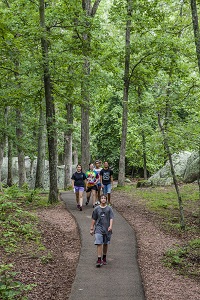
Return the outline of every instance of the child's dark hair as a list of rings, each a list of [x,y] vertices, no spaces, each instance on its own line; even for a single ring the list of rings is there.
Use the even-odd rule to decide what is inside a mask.
[[[100,200],[103,198],[101,197],[105,197],[107,202],[107,196],[103,194],[100,196]]]
[[[81,168],[81,173],[82,171],[82,165],[81,164],[77,164],[76,169],[79,165]]]

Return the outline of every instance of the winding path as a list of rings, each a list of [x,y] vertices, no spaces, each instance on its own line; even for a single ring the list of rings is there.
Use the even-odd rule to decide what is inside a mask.
[[[134,231],[121,215],[114,209],[114,215],[113,234],[107,257],[108,265],[97,268],[95,267],[96,259],[96,247],[94,244],[94,238],[89,233],[92,211],[91,204],[83,207],[83,211],[81,212],[76,209],[75,198],[74,194],[71,192],[65,192],[60,195],[62,199],[66,204],[67,208],[75,218],[80,230],[81,240],[82,246],[78,266],[76,271],[76,275],[69,300],[100,300],[104,299],[113,300],[145,300],[143,288],[139,269],[137,261],[137,245]]]

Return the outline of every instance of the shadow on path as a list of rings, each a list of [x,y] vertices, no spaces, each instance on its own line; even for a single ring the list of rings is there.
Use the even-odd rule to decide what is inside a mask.
[[[137,248],[135,234],[131,227],[121,215],[114,209],[113,235],[112,236],[111,245],[109,245],[107,257],[108,265],[96,268],[95,264],[97,259],[96,248],[94,244],[94,238],[90,234],[90,227],[92,211],[93,211],[91,203],[87,206],[83,205],[83,210],[81,213],[76,207],[75,195],[71,192],[61,193],[61,198],[65,203],[67,208],[75,218],[79,226],[81,237],[81,251],[76,273],[75,281],[74,281],[69,299],[72,300],[99,300],[103,299],[114,300],[145,300],[143,288],[137,261]]]

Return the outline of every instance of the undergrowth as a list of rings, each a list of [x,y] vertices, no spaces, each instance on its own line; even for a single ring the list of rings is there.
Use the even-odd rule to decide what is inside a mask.
[[[41,241],[41,235],[38,229],[38,218],[31,212],[39,207],[45,207],[48,205],[47,196],[44,192],[42,195],[40,190],[29,190],[26,186],[20,189],[16,186],[12,186],[12,187],[4,189],[0,196],[0,249],[4,255],[4,261],[0,263],[0,299],[4,300],[7,299],[26,299],[26,292],[30,290],[35,285],[25,285],[16,279],[17,274],[14,270],[14,265],[6,262],[6,257],[13,253],[26,253],[26,255],[35,255],[40,256],[41,261],[47,261],[47,259],[51,259],[50,254],[46,254],[46,250]]]
[[[186,227],[182,231],[180,224],[179,206],[178,204],[177,195],[174,186],[160,187],[154,187],[136,188],[135,184],[127,185],[124,187],[116,188],[116,190],[125,192],[130,195],[133,202],[137,199],[142,206],[148,211],[150,215],[154,216],[154,221],[159,222],[159,226],[167,233],[173,235],[177,235],[181,240],[181,245],[176,245],[176,247],[172,249],[168,249],[164,256],[163,262],[167,267],[175,269],[177,273],[192,278],[199,280],[200,276],[200,268],[199,270],[200,259],[200,205],[198,184],[194,183],[192,184],[182,184],[179,186],[183,204],[183,208]]]

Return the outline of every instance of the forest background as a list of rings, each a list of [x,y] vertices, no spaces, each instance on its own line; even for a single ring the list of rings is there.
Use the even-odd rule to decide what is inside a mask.
[[[197,150],[199,146],[199,115],[200,111],[199,96],[198,40],[199,36],[198,23],[194,23],[194,13],[200,4],[195,1],[153,1],[112,0],[54,1],[0,0],[0,28],[1,34],[0,53],[1,57],[0,92],[0,169],[4,156],[8,156],[8,186],[12,185],[12,157],[17,156],[19,168],[19,187],[26,183],[25,164],[25,155],[34,160],[37,156],[36,187],[42,187],[44,164],[45,159],[49,160],[50,184],[49,200],[52,202],[58,199],[57,178],[57,164],[65,164],[65,189],[69,185],[73,163],[81,162],[85,171],[89,162],[96,159],[108,160],[122,185],[126,175],[146,177],[158,170],[168,158],[168,154],[186,150],[190,151]]]

